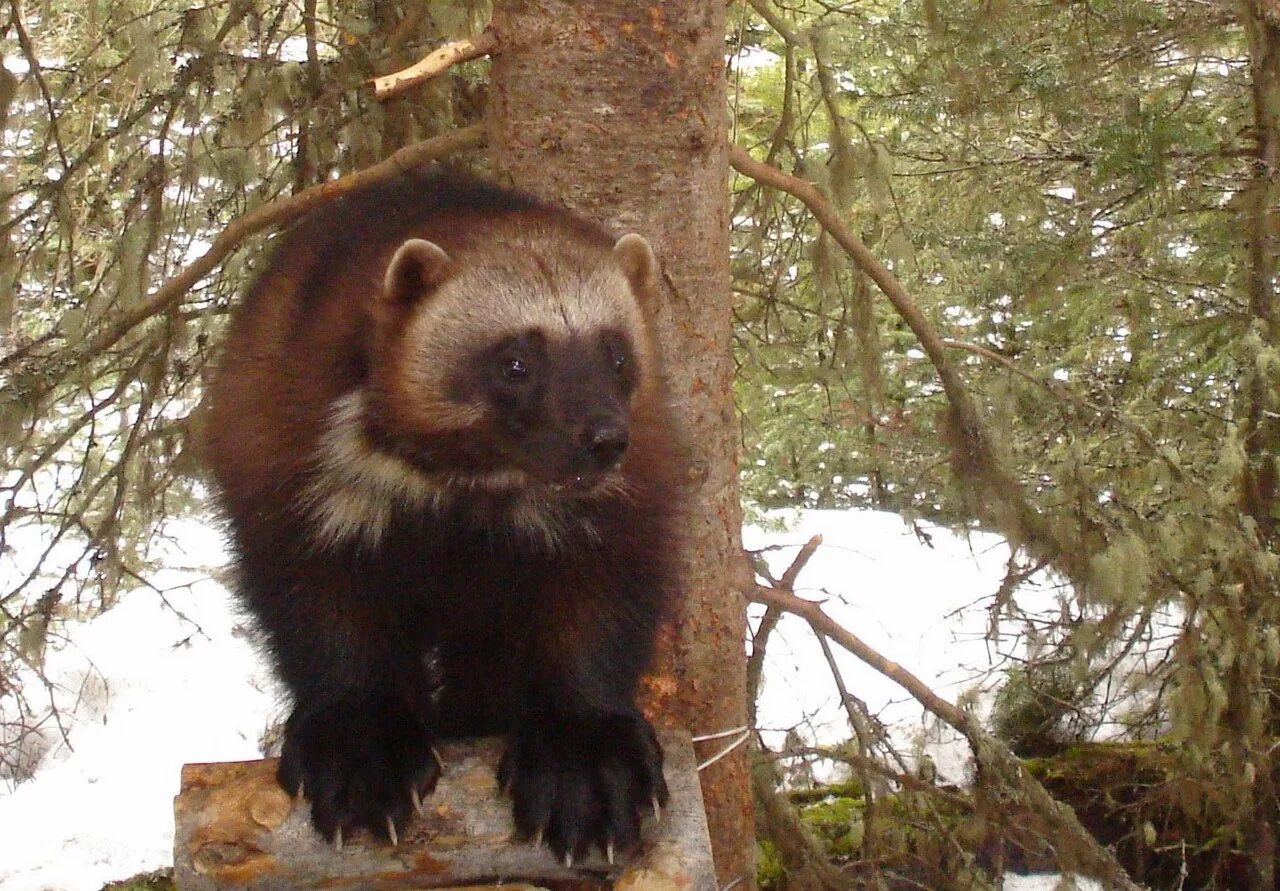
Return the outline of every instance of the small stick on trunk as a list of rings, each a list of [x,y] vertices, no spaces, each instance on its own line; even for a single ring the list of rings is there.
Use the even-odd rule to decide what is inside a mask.
[[[446,43],[432,52],[410,67],[394,73],[375,78],[373,82],[375,95],[378,100],[386,100],[402,93],[442,73],[452,66],[490,54],[498,47],[497,36],[488,30],[476,36]]]

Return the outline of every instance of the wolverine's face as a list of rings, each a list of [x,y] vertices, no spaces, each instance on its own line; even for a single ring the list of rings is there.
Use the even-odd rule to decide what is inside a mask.
[[[637,382],[637,359],[627,334],[614,328],[564,336],[533,327],[507,336],[469,358],[452,378],[450,398],[466,404],[485,404],[494,443],[509,460],[536,480],[587,489],[623,462],[629,442],[630,400]]]
[[[656,268],[647,244],[637,236],[626,236],[614,246],[541,241],[522,231],[505,252],[452,256],[430,242],[411,239],[400,248],[388,266],[383,327],[395,331],[394,364],[384,372],[385,402],[422,447],[423,465],[446,448],[450,470],[469,474],[459,484],[474,487],[487,479],[504,488],[524,482],[569,491],[591,492],[625,463],[631,434],[631,409],[653,354],[639,303],[655,288]]]

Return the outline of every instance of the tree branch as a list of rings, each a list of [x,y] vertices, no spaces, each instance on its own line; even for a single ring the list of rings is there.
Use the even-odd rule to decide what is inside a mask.
[[[788,45],[798,45],[802,44],[802,39],[770,6],[765,0],[748,0],[749,4]]]
[[[763,761],[753,765],[751,773],[751,786],[762,831],[775,843],[777,854],[786,871],[789,886],[814,891],[842,891],[850,886],[848,877],[830,863],[828,854],[804,826],[794,809],[777,790],[778,782],[773,766]]]
[[[747,700],[749,725],[756,726],[756,704],[768,640],[781,616],[781,612],[773,607],[768,607],[758,626],[752,641],[752,649],[747,662]],[[808,562],[822,542],[822,535],[815,535],[805,544],[784,573],[781,582],[772,577],[762,559],[752,560],[757,572],[765,576],[773,584],[792,590],[799,573]],[[747,556],[751,558],[757,556],[749,552]]]
[[[1039,378],[1021,368],[1012,360],[996,351],[978,344],[948,339],[941,341],[946,348],[966,351],[998,364],[1010,372],[1044,389],[1056,397],[1069,401],[1078,407],[1119,423],[1130,431],[1150,454],[1166,465],[1174,479],[1181,481],[1185,478],[1182,468],[1157,446],[1149,434],[1141,425],[1111,408],[1094,403],[1076,393],[1058,381]]]
[[[957,413],[961,414],[965,429],[975,452],[985,454],[989,451],[984,430],[971,399],[954,367],[946,355],[943,341],[898,280],[850,230],[826,196],[814,185],[756,160],[744,149],[734,146],[730,148],[730,163],[739,172],[761,183],[791,194],[805,204],[825,231],[835,239],[859,268],[873,280],[914,333],[938,374],[949,401]]]
[[[816,186],[753,158],[743,147],[730,146],[730,163],[737,171],[758,182],[793,195],[807,207],[824,230],[842,247],[857,267],[874,282],[915,335],[938,376],[948,401],[953,436],[951,462],[961,479],[971,481],[980,498],[979,512],[1016,546],[1027,546],[1037,557],[1052,560],[1080,584],[1088,578],[1089,554],[1076,554],[1059,544],[1047,522],[1023,496],[1019,481],[998,462],[978,408],[945,350],[947,345],[898,279],[847,226],[833,204]]]
[[[1112,854],[1085,830],[1069,807],[1055,800],[1003,744],[984,729],[973,715],[938,696],[930,687],[901,665],[886,658],[827,615],[818,603],[805,600],[786,590],[758,585],[746,594],[749,599],[801,617],[814,629],[905,689],[929,711],[965,736],[973,752],[980,782],[989,781],[1013,791],[1029,806],[1042,816],[1055,836],[1060,865],[1095,877],[1122,891],[1141,891]]]
[[[373,80],[375,97],[383,101],[398,95],[436,76],[451,67],[492,53],[498,46],[498,39],[493,32],[487,30],[474,37],[449,42],[435,50],[410,67],[394,73],[378,77]]]
[[[405,146],[380,163],[340,178],[314,186],[294,195],[269,201],[234,220],[215,238],[209,250],[168,280],[146,301],[119,316],[112,324],[107,325],[82,346],[64,354],[44,357],[45,369],[24,368],[37,382],[25,397],[34,401],[53,390],[59,382],[113,346],[140,325],[175,305],[194,285],[211,272],[248,237],[272,226],[291,221],[317,206],[366,183],[382,180],[442,157],[484,144],[484,125],[475,125],[454,132]],[[6,370],[15,362],[15,355],[0,358],[0,370]]]

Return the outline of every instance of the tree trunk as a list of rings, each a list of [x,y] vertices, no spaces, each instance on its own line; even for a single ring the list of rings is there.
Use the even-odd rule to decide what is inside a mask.
[[[1244,229],[1247,261],[1245,287],[1252,324],[1242,380],[1242,434],[1245,456],[1241,477],[1241,512],[1252,521],[1260,551],[1273,559],[1280,547],[1280,390],[1273,368],[1280,345],[1280,285],[1277,258],[1280,254],[1280,3],[1275,0],[1247,0],[1242,11],[1248,43],[1257,154],[1252,179],[1244,193]],[[1233,604],[1240,647],[1227,674],[1228,702],[1224,718],[1231,775],[1241,779],[1236,800],[1244,836],[1249,840],[1253,887],[1275,888],[1278,845],[1276,822],[1280,817],[1277,801],[1280,771],[1273,744],[1279,725],[1280,686],[1274,680],[1274,669],[1259,653],[1258,629],[1276,624],[1277,577],[1261,554],[1244,567],[1240,605]]]
[[[1275,0],[1251,0],[1245,7],[1244,22],[1249,43],[1255,135],[1258,150],[1253,179],[1246,188],[1243,225],[1247,252],[1246,293],[1254,329],[1266,350],[1280,349],[1280,313],[1277,309],[1277,276],[1280,272],[1280,140],[1280,3]],[[1270,544],[1280,538],[1275,506],[1280,499],[1280,478],[1275,449],[1280,443],[1280,417],[1277,413],[1276,381],[1264,372],[1251,372],[1246,378],[1247,398],[1244,414],[1244,436],[1247,462],[1242,488],[1242,508],[1258,524],[1260,537]]]
[[[728,254],[727,130],[723,66],[724,4],[718,0],[673,0],[655,5],[615,0],[512,0],[495,4],[492,26],[504,48],[492,67],[489,125],[493,161],[520,187],[565,204],[622,232],[637,231],[650,239],[667,275],[668,296],[658,321],[673,399],[693,451],[689,490],[689,546],[684,556],[685,606],[664,649],[658,678],[650,688],[659,719],[687,726],[695,735],[732,730],[745,724],[744,608],[732,574],[742,566],[733,407]],[[741,747],[703,772],[702,782],[720,883],[752,881],[753,826],[745,758]],[[707,744],[704,759],[733,736]]]

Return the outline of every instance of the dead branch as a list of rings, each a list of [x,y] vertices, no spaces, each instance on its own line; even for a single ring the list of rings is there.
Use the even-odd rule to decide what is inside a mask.
[[[752,649],[747,662],[747,696],[749,725],[756,726],[756,707],[767,642],[781,616],[781,611],[768,607],[758,626],[752,641]],[[794,589],[796,579],[823,541],[821,535],[815,535],[805,544],[784,573],[781,580],[774,579],[762,559],[750,559],[757,556],[748,552],[747,556],[757,571],[775,585],[788,589]]]
[[[871,759],[868,755],[875,741],[868,710],[864,702],[856,697],[849,691],[826,635],[816,634],[850,725],[856,738],[860,757],[850,765],[863,786],[866,805],[863,812],[864,839],[864,851],[875,851],[878,828],[876,801],[880,798],[878,785],[873,782],[873,775],[866,765]]]
[[[789,589],[793,589],[799,574],[807,564],[823,541],[822,535],[814,535],[805,544],[783,574],[782,578],[778,580],[778,584]]]
[[[746,593],[749,599],[801,617],[814,629],[905,689],[929,711],[963,734],[969,743],[978,769],[979,781],[1007,789],[1044,818],[1053,834],[1060,862],[1063,867],[1096,877],[1112,887],[1129,891],[1141,891],[1108,849],[1099,844],[1079,822],[1072,810],[1052,797],[1001,741],[986,731],[972,714],[939,697],[930,687],[901,665],[886,658],[827,615],[818,603],[805,600],[786,590],[758,585]]]
[[[450,42],[438,48],[410,67],[394,73],[378,77],[373,80],[375,97],[379,100],[384,101],[402,93],[442,73],[452,66],[490,54],[498,47],[498,39],[493,32],[487,30],[476,36]]]
[[[787,873],[789,887],[804,889],[808,891],[840,891],[849,887],[849,878],[830,863],[827,853],[806,829],[793,808],[777,790],[777,780],[773,766],[761,761],[753,767],[751,774],[751,786],[756,805],[756,813],[765,834],[774,842],[778,856]]]

